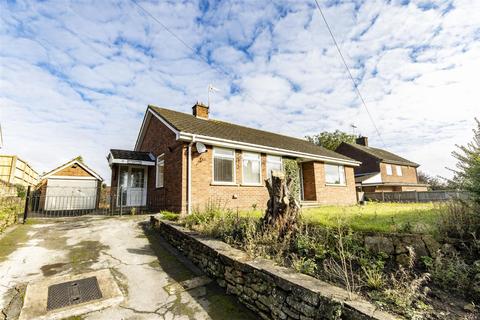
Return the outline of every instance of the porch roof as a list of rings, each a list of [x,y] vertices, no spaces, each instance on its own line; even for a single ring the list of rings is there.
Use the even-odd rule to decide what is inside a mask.
[[[155,157],[149,152],[133,151],[129,150],[111,149],[109,154],[107,158],[111,166],[113,163],[126,164],[131,164],[151,166],[155,165]]]

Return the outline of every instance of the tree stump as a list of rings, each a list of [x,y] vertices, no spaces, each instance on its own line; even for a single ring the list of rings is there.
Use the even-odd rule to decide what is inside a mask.
[[[285,174],[281,171],[273,171],[271,180],[267,178],[266,183],[267,189],[269,193],[269,198],[265,215],[262,220],[264,227],[269,227],[278,229],[280,237],[282,237],[297,230],[297,223],[300,208],[297,201],[289,192],[292,182],[291,178],[286,181]]]

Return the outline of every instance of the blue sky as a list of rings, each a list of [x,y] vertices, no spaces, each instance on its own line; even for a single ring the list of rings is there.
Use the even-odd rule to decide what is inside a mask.
[[[186,47],[130,1],[5,1],[0,1],[0,119],[4,136],[3,153],[16,154],[28,161],[40,172],[47,171],[79,154],[109,182],[110,172],[105,158],[110,148],[133,148],[147,103],[189,112],[196,100],[206,101],[209,82],[221,90],[211,98],[211,117],[254,127],[300,137],[326,130],[338,129],[351,132],[350,124],[354,123],[361,134],[369,136],[371,146],[384,147],[358,98],[313,0],[309,1],[138,1],[141,5],[187,43],[195,52]],[[320,3],[377,125],[387,148],[421,164],[421,169],[431,174],[449,175],[446,166],[453,167],[454,161],[450,154],[456,144],[466,143],[472,135],[473,117],[479,116],[480,26],[480,4],[476,1],[374,1],[328,1]]]

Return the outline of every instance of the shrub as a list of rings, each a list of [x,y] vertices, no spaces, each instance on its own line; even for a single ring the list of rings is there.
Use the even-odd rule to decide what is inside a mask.
[[[298,202],[300,198],[300,184],[299,167],[297,161],[292,159],[285,159],[283,160],[284,172],[288,182],[289,178],[292,181],[290,185],[290,193]]]
[[[317,263],[312,259],[304,257],[299,257],[293,254],[292,259],[292,265],[294,269],[298,272],[314,276],[317,270]]]
[[[474,203],[458,200],[454,200],[440,205],[440,213],[438,221],[438,228],[439,236],[443,238],[451,238],[470,241],[469,240],[480,234],[480,206]]]
[[[452,251],[448,253],[439,253],[435,259],[424,257],[423,262],[431,275],[431,278],[434,284],[445,290],[451,291],[465,295],[469,290],[471,281],[472,267],[467,264],[459,255],[456,251]]]

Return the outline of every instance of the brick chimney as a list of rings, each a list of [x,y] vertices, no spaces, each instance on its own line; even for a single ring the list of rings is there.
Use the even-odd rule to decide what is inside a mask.
[[[196,104],[192,107],[193,113],[194,116],[198,118],[207,119],[209,118],[209,107],[200,102],[196,102]]]
[[[369,147],[368,146],[368,137],[361,136],[357,138],[356,139],[356,144],[357,144],[365,146]]]

